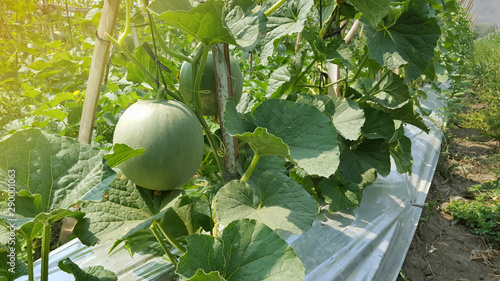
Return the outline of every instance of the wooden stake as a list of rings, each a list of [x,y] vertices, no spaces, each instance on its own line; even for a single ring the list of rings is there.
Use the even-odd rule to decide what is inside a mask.
[[[340,66],[328,62],[327,67],[328,71],[329,83],[337,82],[340,78]],[[345,43],[348,44],[351,42],[355,35],[358,31],[361,25],[360,21],[356,20],[344,39]],[[337,83],[328,89],[328,95],[333,97],[334,96],[339,97],[340,95],[340,91],[339,86]]]
[[[113,34],[115,28],[120,2],[120,0],[105,0],[103,9],[97,33],[93,55],[87,83],[86,93],[80,125],[79,136],[79,142],[90,144],[92,140],[92,135],[101,88],[106,65],[110,50],[110,42],[106,38],[106,34]]]
[[[227,43],[220,43],[211,47],[214,63],[214,68],[216,84],[217,96],[219,107],[219,117],[223,144],[225,148],[224,162],[227,174],[229,175],[222,175],[229,177],[226,180],[234,179],[237,175],[236,160],[238,156],[237,143],[237,139],[229,135],[224,128],[224,111],[226,104],[226,99],[229,97],[233,97],[231,75],[229,51]]]

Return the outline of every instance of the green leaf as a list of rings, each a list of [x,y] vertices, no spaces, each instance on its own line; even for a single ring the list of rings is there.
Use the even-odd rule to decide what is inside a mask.
[[[299,0],[295,1],[287,1],[279,8],[269,16],[267,24],[267,32],[266,37],[262,39],[260,43],[263,47],[260,57],[262,65],[267,65],[269,56],[271,56],[277,44],[275,46],[275,41],[286,35],[290,35],[302,32],[308,19],[308,15],[310,12],[314,2],[309,0]]]
[[[134,63],[131,61],[127,63],[127,80],[137,83],[145,83],[151,86],[152,89],[157,89],[156,80],[147,75]],[[157,72],[157,64],[148,54],[142,47],[140,47],[135,49],[134,56],[139,62],[143,66],[155,77]],[[176,79],[177,73],[177,65],[163,57],[159,57],[159,61],[165,66],[171,70],[171,72],[162,71],[163,79],[164,77],[166,85],[172,85],[176,84],[177,78]],[[162,77],[158,74],[161,83],[163,83]]]
[[[227,279],[222,278],[219,273],[214,271],[207,274],[202,269],[198,269],[198,270],[194,276],[187,280],[188,281],[224,281]]]
[[[113,147],[113,153],[102,156],[107,160],[107,164],[111,167],[114,167],[123,162],[131,158],[144,154],[145,148],[137,149],[133,149],[128,146],[125,144],[114,144]]]
[[[296,102],[301,103],[307,104],[315,107],[322,112],[327,113],[329,114],[327,115],[333,114],[335,110],[332,99],[328,96],[324,95],[315,95],[299,93],[297,96]]]
[[[382,19],[388,14],[391,8],[390,5],[390,0],[347,0],[347,2],[354,6],[362,13],[364,17],[366,17],[372,26],[377,26]]]
[[[59,104],[64,101],[71,100],[75,100],[76,98],[76,93],[77,95],[79,91],[72,93],[68,92],[55,95],[48,103],[49,107],[52,108],[56,107]]]
[[[370,57],[374,59],[380,64],[392,70],[393,70],[403,65],[407,65],[405,81],[408,83],[414,80],[424,73],[428,64],[432,59],[434,55],[434,49],[441,33],[437,20],[433,17],[428,17],[430,6],[425,0],[414,0],[409,2],[407,9],[401,15],[393,25],[385,26],[380,25],[375,28],[367,25],[366,30],[367,41]]]
[[[15,210],[15,214],[10,214],[0,213],[0,225],[7,226],[10,219],[14,218],[16,221],[15,225],[18,232],[22,234],[26,238],[32,241],[43,228],[43,222],[53,223],[65,217],[71,217],[77,219],[83,218],[84,213],[67,209],[62,209],[44,210],[40,208],[42,201],[40,195],[32,196],[26,195],[28,196],[16,196],[15,199],[16,206]],[[6,202],[1,202],[0,207],[6,209]]]
[[[11,219],[15,220],[14,226],[18,235],[19,235],[28,241],[32,241],[37,238],[44,225],[45,222],[51,224],[65,217],[71,217],[79,220],[83,218],[84,213],[66,209],[56,209],[49,212],[44,212],[39,209],[40,201],[40,196],[30,197],[32,196],[16,196],[15,199],[16,206],[15,211],[17,212],[13,215],[9,214],[0,213],[0,227],[7,229],[10,225]],[[6,202],[0,202],[0,208],[7,209]],[[4,237],[0,237],[0,243],[7,244],[7,240],[3,241]]]
[[[199,232],[200,226],[193,218],[195,204],[190,204],[179,207],[180,201],[179,199],[176,204],[172,207],[168,208],[166,213],[161,222],[162,227],[167,231],[172,234],[174,238],[186,237],[191,234]]]
[[[187,237],[188,244],[187,251],[180,259],[177,269],[177,273],[187,278],[193,277],[200,269],[206,272],[219,272],[222,277],[229,281],[259,281],[263,280],[270,281],[285,280],[294,281],[305,280],[305,269],[302,263],[297,257],[292,248],[271,229],[258,221],[247,219],[231,222],[224,230],[220,240],[211,236],[196,234]]]
[[[234,98],[228,98],[227,101],[224,113],[224,126],[227,133],[233,136],[237,135],[241,135],[247,132],[252,132],[256,127],[251,117],[247,115],[242,114],[238,112],[234,103]]]
[[[387,141],[380,139],[371,140],[369,139],[364,141],[356,147],[350,148],[343,151],[340,157],[341,161],[339,169],[344,174],[344,179],[358,184],[369,183],[374,183],[376,176],[376,172],[380,173],[381,175],[386,176],[390,173],[390,166],[391,168],[389,149]]]
[[[179,191],[168,191],[160,193],[138,187],[126,178],[117,178],[109,184],[109,189],[107,193],[100,202],[88,202],[83,204],[81,210],[86,213],[85,218],[76,224],[74,231],[78,238],[86,245],[92,245],[98,242],[102,242],[110,240],[124,239],[133,234],[137,231],[149,228],[153,220],[163,217],[168,207],[173,206],[175,199],[179,194]]]
[[[303,57],[301,53],[300,53],[293,57],[289,64],[280,67],[273,71],[269,79],[267,88],[266,89],[266,97],[277,98],[281,98],[288,90],[294,86],[294,85],[302,75]]]
[[[167,25],[177,28],[193,36],[208,46],[219,43],[224,42],[231,44],[236,44],[236,42],[232,35],[225,26],[222,20],[223,18],[222,12],[224,5],[224,1],[208,0],[206,2],[193,8],[188,11],[180,10],[173,11],[155,10],[151,10],[151,12],[158,15],[158,18],[162,19]]]
[[[337,141],[337,133],[332,123],[329,118],[316,108],[307,104],[295,103],[290,101],[274,99],[270,99],[265,101],[258,107],[254,111],[253,115],[255,122],[258,126],[267,128],[268,132],[282,139],[284,143],[289,146],[291,156],[298,164],[302,168],[308,173],[327,177],[336,172],[339,162],[339,157],[340,153]]]
[[[399,76],[391,72],[389,75],[385,76],[383,80],[379,83],[377,87],[371,90],[371,94],[381,99],[389,99],[389,97],[397,103],[401,103],[405,102],[411,98],[408,86],[404,83],[404,79],[400,78]]]
[[[160,222],[162,228],[172,235],[173,238],[181,241],[190,234],[199,232],[200,226],[196,219],[196,214],[194,208],[194,204],[189,204],[180,206],[182,200],[177,200],[175,205],[167,208]],[[133,257],[133,253],[146,251],[149,253],[161,256],[165,254],[164,250],[160,246],[157,239],[149,227],[146,224],[144,229],[135,231],[134,233],[126,236],[122,239],[118,239],[113,245],[110,250],[110,252],[123,242],[125,247]]]
[[[364,112],[357,103],[349,99],[345,98],[340,98],[332,97],[335,107],[335,111],[332,117],[332,121],[335,127],[342,135],[344,137],[350,140],[354,140],[358,139],[361,133],[361,128],[365,122],[365,117]]]
[[[267,19],[264,15],[265,9],[260,9],[256,11],[254,10],[259,6],[252,0],[231,0],[227,1],[223,12],[227,26],[235,39],[238,46],[245,50],[251,51],[259,41],[261,37],[265,32]]]
[[[312,196],[318,201],[318,194],[316,190],[316,183],[314,182],[315,178],[314,176],[311,176],[306,173],[303,169],[298,168],[294,167],[296,168],[291,169],[289,173],[289,176],[293,179],[300,185]]]
[[[188,236],[187,240],[188,244],[186,253],[179,259],[179,263],[176,272],[188,278],[191,277],[200,269],[206,272],[218,271],[222,273],[225,268],[225,257],[223,250],[222,241],[208,235],[196,234]]]
[[[104,152],[70,138],[57,135],[47,134],[35,129],[18,131],[0,143],[0,190],[7,190],[9,175],[15,175],[16,182],[15,187],[19,196],[36,196],[36,207],[41,212],[48,212],[60,208],[68,208],[82,201],[95,200],[100,200],[109,182],[115,177],[115,172],[104,163],[103,156]]]
[[[12,242],[8,240],[12,240],[9,234],[12,229],[15,229],[17,233],[19,238],[23,238],[29,240],[33,240],[39,233],[43,227],[43,223],[34,223],[32,218],[25,218],[22,216],[16,215],[8,217],[4,216],[0,220],[0,245],[7,245]],[[0,207],[6,210],[7,205],[1,202]],[[22,244],[17,242],[16,247],[18,247]],[[11,220],[8,219],[16,219],[15,223]]]
[[[402,173],[412,172],[412,168],[413,160],[411,152],[412,143],[410,139],[404,135],[404,127],[400,125],[400,129],[396,130],[394,139],[389,144],[389,150],[391,155],[394,160],[398,172],[404,174]]]
[[[165,252],[154,235],[150,228],[134,232],[133,234],[128,236],[124,239],[119,239],[115,241],[109,251],[110,253],[123,242],[123,248],[127,249],[131,257],[133,257],[134,253],[142,253],[146,252],[149,254],[161,257],[161,256],[165,255]]]
[[[356,207],[360,205],[361,199],[361,191],[360,187],[356,184],[348,181],[346,182],[342,181],[342,176],[339,172],[339,175],[335,175],[324,179],[319,183],[318,187],[325,198],[325,202],[329,204],[329,208],[330,212],[335,212],[342,211],[346,209],[351,209]]]
[[[104,267],[100,265],[88,267],[82,270],[78,265],[72,262],[70,258],[66,258],[58,262],[59,268],[63,271],[67,273],[73,274],[75,278],[75,281],[113,281],[118,280],[117,276],[112,272],[108,270],[104,269]]]
[[[303,30],[302,36],[309,44],[314,55],[316,61],[325,62],[330,62],[341,65],[348,65],[352,64],[352,55],[351,51],[347,47],[345,41],[341,38],[337,37],[325,39],[320,38],[316,29],[307,28]]]
[[[360,93],[366,94],[366,95],[370,93],[373,87],[377,83],[374,78],[369,77],[367,78],[361,78],[357,79],[353,85],[351,85],[352,89]]]
[[[175,11],[179,10],[188,11],[192,8],[193,8],[193,4],[191,0],[154,0],[149,4],[148,9],[152,12],[157,14],[161,14],[168,11]]]
[[[427,133],[429,132],[429,128],[425,124],[420,114],[416,112],[413,99],[408,101],[393,108],[381,106],[377,106],[377,109],[381,110],[389,114],[392,119],[399,120],[409,124],[413,125]]]
[[[291,73],[289,65],[283,65],[272,72],[271,76],[269,78],[268,85],[266,91],[266,97],[278,98],[282,96],[284,91],[280,90],[283,88],[288,89],[291,85],[290,81],[291,81],[293,74]]]
[[[265,224],[274,230],[279,229],[289,231],[296,234],[300,234],[310,228],[318,212],[318,206],[314,198],[305,191],[303,187],[298,184],[292,179],[281,173],[274,171],[267,171],[262,174],[258,182],[258,188],[241,181],[231,181],[220,189],[216,196],[216,202],[217,212],[223,224],[227,224],[233,221],[246,218],[255,219]]]
[[[17,258],[17,255],[14,256],[14,260],[12,262],[12,255],[11,246],[15,248],[14,253],[18,254],[17,247],[18,246],[8,245],[5,244],[0,246],[0,280],[11,281],[28,274],[28,269],[27,265]],[[20,244],[18,241],[16,244]]]
[[[394,134],[395,130],[394,122],[390,115],[384,112],[374,109],[370,107],[364,107],[366,119],[364,126],[363,124],[362,130],[363,134],[369,139],[377,139],[382,138],[388,141],[390,141]]]
[[[56,120],[63,121],[68,115],[68,113],[67,112],[63,112],[62,109],[54,108],[49,108],[46,106],[44,106],[33,111],[32,114],[37,115],[45,116],[56,119]]]
[[[257,127],[253,133],[247,132],[243,134],[235,136],[244,141],[248,143],[255,153],[257,155],[275,155],[280,156],[291,159],[289,147],[283,142],[283,140],[269,133],[266,128]]]

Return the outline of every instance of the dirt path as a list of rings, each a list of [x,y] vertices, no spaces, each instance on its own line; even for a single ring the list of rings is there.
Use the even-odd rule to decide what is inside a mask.
[[[450,133],[455,136],[448,140],[448,154],[441,158],[427,197],[428,207],[422,212],[422,220],[419,224],[408,252],[402,270],[405,278],[401,277],[397,280],[408,280],[412,281],[435,280],[443,281],[452,280],[474,280],[496,281],[500,280],[500,254],[488,244],[482,237],[475,234],[466,226],[453,220],[452,216],[442,209],[450,200],[468,196],[467,188],[475,184],[495,179],[500,168],[500,145],[499,141],[479,137],[476,131],[457,128]]]

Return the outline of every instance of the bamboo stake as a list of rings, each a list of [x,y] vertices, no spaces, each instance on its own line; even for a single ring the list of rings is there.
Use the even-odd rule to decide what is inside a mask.
[[[328,62],[327,66],[329,81],[329,83],[333,83],[339,80],[340,78],[340,66]],[[348,44],[351,42],[355,35],[358,31],[362,23],[358,20],[356,20],[351,28],[348,32],[344,39],[345,43]],[[334,96],[340,97],[339,87],[338,84],[336,84],[329,88],[328,89],[328,95],[333,97]]]
[[[79,142],[90,144],[92,139],[92,135],[102,82],[109,53],[110,47],[110,42],[105,39],[107,34],[112,34],[115,28],[120,2],[120,0],[105,0],[103,9],[97,33],[97,39],[95,43],[94,51],[93,55],[87,83],[86,93],[80,125],[79,138]]]
[[[333,83],[339,80],[340,78],[340,66],[329,62],[327,63],[328,83]],[[338,84],[335,84],[328,88],[328,95],[332,97],[338,97],[340,94]]]
[[[360,25],[361,27],[361,22],[358,20],[356,20],[351,28],[344,39],[345,43],[348,44],[350,43],[359,29]]]

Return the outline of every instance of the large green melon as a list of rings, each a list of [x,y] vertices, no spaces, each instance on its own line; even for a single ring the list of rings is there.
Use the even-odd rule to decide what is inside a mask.
[[[126,110],[120,118],[116,126],[113,138],[113,143],[123,143],[134,149],[142,148],[146,149],[144,154],[127,160],[117,166],[134,183],[145,188],[155,190],[169,190],[181,187],[195,175],[201,163],[204,152],[204,144],[203,133],[199,122],[193,111],[185,104],[172,100],[144,100],[135,103]]]
[[[218,115],[218,106],[216,92],[215,74],[212,54],[208,54],[208,55],[201,82],[200,89],[200,97],[201,103],[200,114],[207,116],[214,116]],[[189,104],[193,105],[194,92],[195,78],[192,72],[192,64],[188,62],[184,62],[181,68],[179,80],[180,90],[184,98]],[[240,67],[236,61],[231,57],[230,62],[231,73],[233,92],[233,97],[236,105],[238,103],[241,97],[243,88],[243,79]]]

